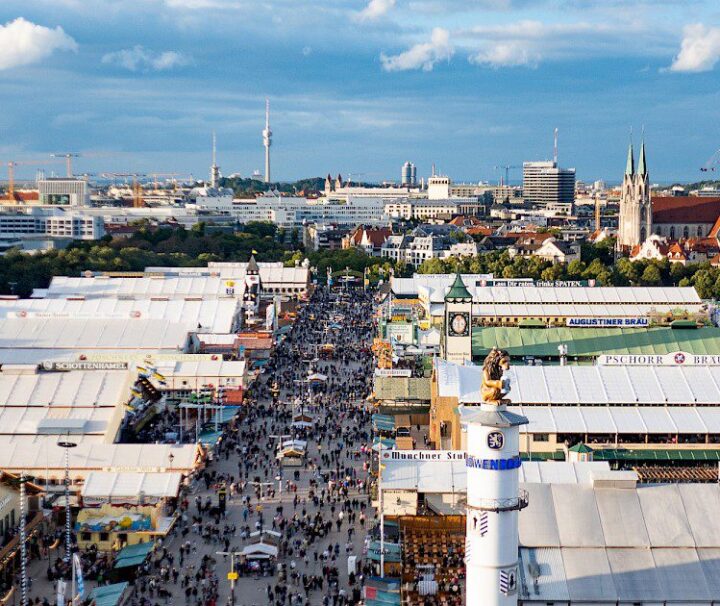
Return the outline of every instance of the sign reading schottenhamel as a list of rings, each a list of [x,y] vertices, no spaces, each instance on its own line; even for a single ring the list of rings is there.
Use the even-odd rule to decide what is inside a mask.
[[[598,364],[606,366],[711,366],[720,365],[720,355],[697,355],[679,351],[662,355],[646,354],[635,354],[601,355],[598,359]]]
[[[649,318],[643,317],[610,318],[575,317],[566,319],[566,325],[569,327],[577,327],[600,328],[610,327],[633,328],[639,328],[648,327],[650,324]]]

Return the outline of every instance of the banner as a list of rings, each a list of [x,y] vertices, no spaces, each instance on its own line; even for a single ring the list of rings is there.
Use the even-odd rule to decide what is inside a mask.
[[[465,460],[467,455],[466,451],[432,450],[387,450],[383,449],[381,458],[385,461],[432,461],[436,462],[457,461]]]
[[[412,373],[411,369],[387,369],[375,368],[375,376],[384,377],[411,377]]]
[[[610,327],[629,328],[644,328],[650,326],[650,319],[646,317],[610,318],[575,317],[566,319],[566,325],[569,327],[606,328]]]
[[[720,365],[720,355],[698,355],[679,351],[666,354],[608,354],[599,356],[597,361],[598,365],[605,366],[673,366],[677,367],[684,366],[716,366]]]

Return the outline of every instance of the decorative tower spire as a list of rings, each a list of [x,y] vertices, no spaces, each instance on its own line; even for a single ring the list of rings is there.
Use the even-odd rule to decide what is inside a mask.
[[[635,174],[634,157],[633,146],[632,141],[629,145],[628,152],[626,168],[625,175],[631,176]]]
[[[638,174],[644,177],[647,173],[647,168],[645,150],[644,137],[641,144],[638,169]]]

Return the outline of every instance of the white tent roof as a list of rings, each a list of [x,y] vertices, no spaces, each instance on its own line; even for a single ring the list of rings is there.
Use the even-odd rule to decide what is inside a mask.
[[[130,300],[109,297],[79,300],[61,298],[0,300],[0,318],[24,316],[33,317],[83,319],[158,319],[185,325],[188,331],[204,330],[214,333],[230,333],[233,328],[233,320],[238,311],[238,301],[234,299],[173,299],[169,300],[147,299]]]
[[[522,426],[519,431],[526,433],[588,433],[593,434],[606,433],[633,434],[696,434],[717,433],[720,429],[720,407],[695,406],[566,406],[510,406],[509,410],[528,418],[529,424]]]
[[[13,374],[0,371],[0,407],[45,407],[62,408],[114,406],[125,398],[130,378],[128,371],[97,371],[39,372],[32,374]]]
[[[161,498],[171,498],[177,496],[182,478],[182,474],[174,472],[168,473],[101,472],[94,471],[89,473],[85,480],[81,493],[84,498],[119,498],[128,497],[137,498],[141,492],[148,497]]]
[[[148,299],[154,297],[165,298],[178,298],[195,297],[207,299],[228,298],[242,298],[245,283],[237,280],[233,286],[232,294],[228,294],[226,280],[220,277],[206,276],[181,277],[173,276],[133,277],[72,277],[60,276],[53,278],[45,294],[45,298],[64,298],[68,297]]]
[[[184,348],[188,338],[188,328],[184,325],[157,319],[79,319],[57,318],[7,318],[0,321],[0,349],[20,350],[33,349],[114,350],[128,349],[133,350],[167,350],[180,351]]]
[[[526,604],[567,601],[603,604],[677,601],[683,603],[709,603],[720,596],[720,521],[714,513],[720,505],[720,488],[715,484],[686,484],[638,487],[634,489],[595,488],[579,485],[531,485],[524,485],[530,492],[529,506],[519,518],[522,568],[520,596]],[[532,570],[542,571],[534,588]]]
[[[77,443],[76,447],[69,449],[70,466],[72,477],[83,478],[92,471],[162,472],[170,466],[169,455],[173,454],[172,469],[186,474],[195,468],[198,455],[198,445],[142,444],[107,444],[101,436],[71,436],[71,440]],[[60,477],[64,471],[64,462],[65,450],[57,444],[57,436],[16,436],[3,440],[3,447],[0,451],[0,468],[14,473],[22,471],[33,472],[43,478],[46,473],[51,477]]]
[[[628,404],[651,404],[663,406],[677,404],[715,405],[720,402],[720,366],[668,367],[650,366],[525,366],[516,365],[510,368],[511,389],[509,397],[515,405],[550,404],[556,405],[599,404],[613,405]],[[482,380],[482,368],[478,366],[464,366],[446,362],[436,357],[439,396],[454,397],[465,403],[477,403],[481,401],[479,390]]]

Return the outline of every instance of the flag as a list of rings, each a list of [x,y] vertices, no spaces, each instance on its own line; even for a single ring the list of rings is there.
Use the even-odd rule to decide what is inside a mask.
[[[65,606],[65,600],[66,582],[60,578],[57,582],[57,591],[56,596],[57,602],[57,606]]]
[[[73,570],[76,577],[76,581],[77,595],[72,597],[74,601],[77,598],[82,599],[84,595],[84,579],[83,579],[81,563],[79,557],[76,552],[73,556]]]
[[[162,383],[164,383],[166,379],[166,377],[160,373],[156,370],[155,370],[151,376]]]
[[[258,254],[257,250],[253,249],[251,252],[253,255]]]
[[[147,369],[147,368],[138,365],[136,368],[139,374],[145,374],[148,372]]]

